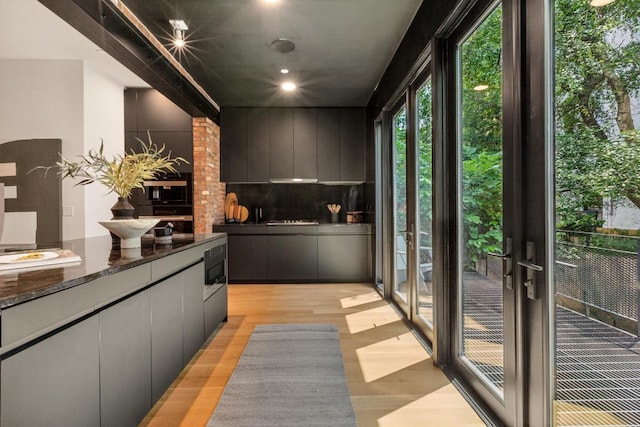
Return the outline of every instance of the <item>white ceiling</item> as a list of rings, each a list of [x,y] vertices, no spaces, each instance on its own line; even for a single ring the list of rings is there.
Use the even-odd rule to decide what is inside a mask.
[[[97,46],[36,0],[0,0],[0,16],[2,20],[0,27],[0,59],[70,59],[83,60],[87,66],[100,72],[125,87],[148,87],[149,85],[110,56],[106,54]]]

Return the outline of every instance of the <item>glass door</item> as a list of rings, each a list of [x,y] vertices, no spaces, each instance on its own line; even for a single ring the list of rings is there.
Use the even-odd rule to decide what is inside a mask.
[[[429,339],[433,341],[433,319],[434,307],[432,278],[433,274],[433,230],[432,226],[433,212],[433,171],[432,148],[432,88],[430,75],[415,89],[415,98],[416,124],[415,128],[416,136],[415,140],[417,145],[415,152],[416,178],[415,190],[411,191],[416,200],[416,230],[414,248],[416,248],[412,256],[414,273],[413,275],[416,279],[416,297],[413,306],[413,320],[425,333]]]
[[[586,1],[556,0],[553,7],[555,64],[554,71],[555,97],[555,247],[554,290],[549,303],[550,317],[554,318],[555,332],[551,339],[555,362],[551,373],[555,389],[552,403],[554,424],[559,426],[640,425],[640,295],[638,290],[640,257],[640,132],[640,3],[636,1]]]
[[[454,364],[473,389],[506,424],[515,424],[515,409],[517,396],[515,378],[516,337],[513,319],[515,311],[511,266],[513,215],[509,210],[511,195],[505,191],[514,179],[507,152],[513,144],[503,137],[503,23],[502,4],[485,5],[483,9],[478,8],[461,27],[455,36],[452,48],[457,64],[455,76],[456,85],[457,133],[457,241],[456,338]]]
[[[392,116],[392,146],[393,154],[392,158],[393,178],[394,222],[395,272],[393,284],[393,297],[397,304],[408,313],[409,309],[409,256],[408,247],[411,242],[408,228],[407,189],[407,108],[403,102],[395,111]]]

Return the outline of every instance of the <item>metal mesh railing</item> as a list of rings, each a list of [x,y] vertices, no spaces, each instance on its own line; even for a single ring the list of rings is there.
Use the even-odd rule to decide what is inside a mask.
[[[638,293],[636,284],[638,277],[638,238],[634,237],[563,231],[558,231],[556,238],[556,266],[555,271],[556,293],[584,305],[584,313],[590,316],[630,331],[637,334],[638,308]]]

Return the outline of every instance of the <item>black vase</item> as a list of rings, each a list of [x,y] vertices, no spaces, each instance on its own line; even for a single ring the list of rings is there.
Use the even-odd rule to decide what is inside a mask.
[[[129,202],[127,197],[118,197],[117,202],[112,206],[111,211],[113,216],[112,219],[132,219],[134,214],[134,208]],[[111,239],[112,243],[112,247],[120,247],[120,238],[116,235],[114,233],[110,232]]]
[[[134,207],[129,202],[127,197],[118,197],[118,201],[112,206],[111,211],[113,216],[112,219],[132,219],[134,214]]]

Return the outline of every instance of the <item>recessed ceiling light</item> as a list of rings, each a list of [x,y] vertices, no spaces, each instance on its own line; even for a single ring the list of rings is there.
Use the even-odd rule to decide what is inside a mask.
[[[489,87],[489,86],[485,84],[481,84],[474,87],[473,90],[478,91],[483,91],[488,89]]]
[[[279,0],[262,0],[266,3],[271,4],[275,4],[279,2]]]
[[[591,0],[590,3],[591,6],[597,7],[601,7],[609,4],[614,2],[616,0]]]
[[[289,72],[290,71],[286,68],[283,68],[279,71],[283,74],[288,74]]]
[[[298,86],[294,83],[290,81],[288,81],[283,83],[282,82],[281,88],[286,91],[294,91],[297,87]]]

